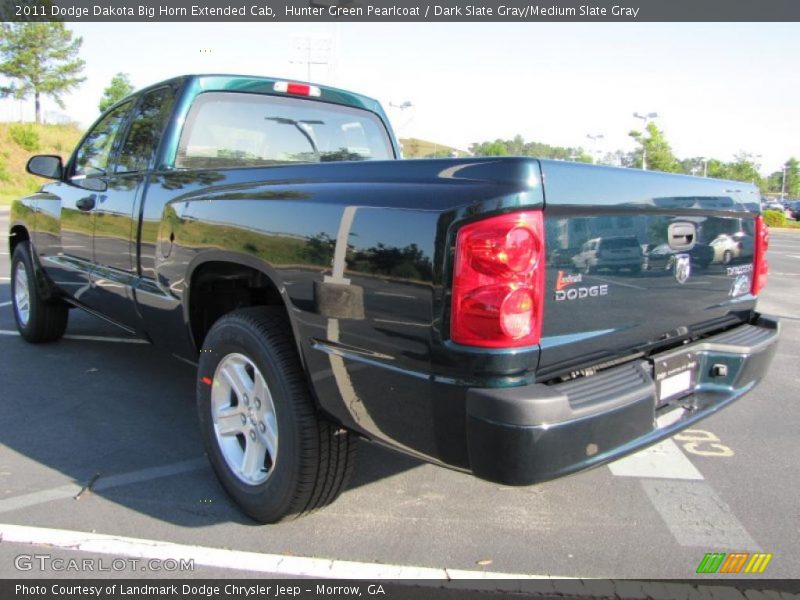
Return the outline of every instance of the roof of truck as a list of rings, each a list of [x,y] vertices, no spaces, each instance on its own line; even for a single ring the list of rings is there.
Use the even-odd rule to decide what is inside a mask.
[[[264,93],[282,95],[286,94],[275,89],[275,83],[280,82],[294,83],[311,86],[319,90],[320,94],[309,99],[318,100],[369,110],[384,115],[383,111],[379,102],[373,98],[346,90],[341,89],[316,83],[277,77],[234,74],[204,73],[197,73],[178,76],[146,86],[145,90],[180,81],[192,81],[198,88],[198,92],[217,91],[233,91],[255,93]]]

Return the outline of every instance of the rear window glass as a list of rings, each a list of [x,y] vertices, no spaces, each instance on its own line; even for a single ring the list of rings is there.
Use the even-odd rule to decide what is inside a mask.
[[[241,93],[219,92],[206,92],[197,97],[190,111],[181,136],[175,166],[179,168],[215,168],[261,166],[278,164],[359,160],[380,160],[393,158],[393,153],[387,132],[379,118],[368,111],[310,100]]]
[[[638,241],[634,238],[606,238],[608,239],[603,239],[601,243],[603,248],[608,249],[618,249],[634,247],[638,247]]]

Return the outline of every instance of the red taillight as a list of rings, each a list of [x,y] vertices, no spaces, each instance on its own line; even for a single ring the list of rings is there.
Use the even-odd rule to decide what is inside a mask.
[[[769,243],[769,231],[768,227],[764,222],[762,216],[758,215],[755,220],[755,234],[754,255],[753,274],[751,291],[753,295],[757,295],[765,285],[769,271],[766,255]]]
[[[301,83],[279,81],[274,84],[273,89],[278,92],[286,93],[295,95],[319,97],[321,94],[321,90],[317,86]]]
[[[457,234],[451,319],[451,337],[454,342],[467,345],[486,347],[518,347],[538,344],[541,336],[541,320],[544,295],[544,267],[542,257],[544,249],[544,231],[541,211],[527,211],[506,214],[482,220],[462,227]]]

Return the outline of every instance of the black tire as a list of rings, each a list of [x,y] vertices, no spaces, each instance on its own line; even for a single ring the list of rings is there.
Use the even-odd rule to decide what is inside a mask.
[[[356,437],[325,418],[317,409],[311,396],[287,317],[281,307],[257,307],[238,310],[222,317],[213,325],[204,342],[198,366],[197,400],[201,431],[210,461],[223,487],[244,512],[257,521],[271,523],[299,517],[334,501],[345,488],[355,463]],[[244,483],[227,463],[216,434],[212,413],[212,389],[218,365],[230,354],[244,355],[260,372],[271,394],[277,428],[277,459],[270,466],[266,481],[256,484]]]
[[[15,322],[20,335],[27,341],[33,343],[51,342],[60,339],[64,334],[68,321],[68,306],[62,301],[58,299],[45,299],[42,294],[41,283],[36,280],[34,266],[29,242],[20,242],[14,249],[11,266],[11,292]],[[18,274],[25,278],[28,293],[27,298],[27,313],[24,309],[24,301],[22,306],[18,306],[17,283]]]

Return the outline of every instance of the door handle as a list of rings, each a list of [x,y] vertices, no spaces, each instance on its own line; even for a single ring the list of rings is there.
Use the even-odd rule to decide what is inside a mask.
[[[96,201],[96,194],[91,195],[87,196],[80,199],[76,202],[76,206],[79,210],[83,211],[87,211],[91,210],[95,207]]]

